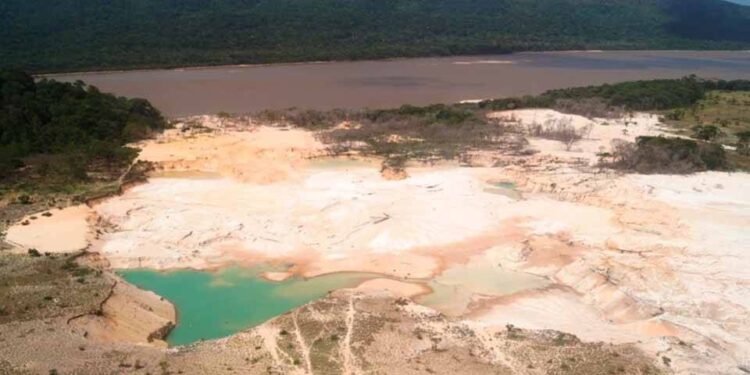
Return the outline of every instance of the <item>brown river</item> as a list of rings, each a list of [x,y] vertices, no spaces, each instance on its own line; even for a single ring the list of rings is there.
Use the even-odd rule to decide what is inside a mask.
[[[507,55],[398,59],[391,60],[235,66],[157,70],[61,74],[48,77],[68,81],[82,80],[104,91],[126,96],[147,98],[167,115],[173,117],[198,114],[214,114],[218,112],[243,113],[262,109],[299,108],[327,109],[336,108],[380,108],[411,104],[444,103],[538,93],[551,89],[640,79],[675,78],[693,74],[706,78],[750,79],[750,51],[583,51],[579,52],[551,52],[519,53]]]

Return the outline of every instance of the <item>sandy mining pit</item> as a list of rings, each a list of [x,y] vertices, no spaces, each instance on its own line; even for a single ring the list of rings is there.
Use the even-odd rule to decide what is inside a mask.
[[[750,175],[739,173],[701,173],[688,176],[622,175],[592,167],[597,152],[608,149],[612,140],[662,133],[655,116],[640,114],[618,122],[572,117],[573,125],[592,127],[586,139],[570,148],[555,141],[531,138],[529,147],[539,152],[518,163],[518,157],[477,154],[472,168],[447,162],[432,166],[408,165],[408,179],[391,180],[382,177],[376,159],[328,159],[325,145],[317,141],[313,133],[295,129],[227,123],[210,117],[199,118],[212,132],[195,134],[169,130],[159,139],[141,144],[141,158],[156,163],[157,171],[148,182],[76,213],[76,219],[58,214],[9,231],[8,239],[25,247],[44,243],[35,229],[65,216],[60,225],[85,220],[91,229],[71,232],[72,241],[85,241],[114,268],[213,269],[229,265],[273,264],[287,268],[267,275],[268,280],[282,280],[292,274],[308,277],[341,271],[378,273],[384,278],[366,282],[357,290],[369,294],[383,289],[424,302],[478,330],[488,332],[510,325],[531,329],[553,329],[573,334],[585,341],[635,345],[666,370],[682,373],[741,373],[750,360],[750,188]],[[491,114],[519,124],[568,116],[546,110],[526,110]],[[424,296],[424,288],[438,285],[449,286],[442,295]]]

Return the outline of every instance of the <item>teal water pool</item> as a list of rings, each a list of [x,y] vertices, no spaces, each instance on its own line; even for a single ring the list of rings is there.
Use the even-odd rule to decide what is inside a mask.
[[[488,181],[488,187],[483,190],[489,193],[501,195],[505,196],[514,200],[519,200],[523,199],[522,194],[516,189],[516,185],[512,182],[504,181]]]
[[[363,273],[340,273],[325,275],[309,279],[293,278],[280,282],[267,281],[258,275],[266,269],[230,267],[216,272],[189,270],[181,270],[166,272],[151,270],[124,270],[118,272],[126,281],[142,289],[152,291],[173,303],[177,309],[178,317],[176,326],[166,339],[170,345],[185,345],[204,339],[214,339],[228,336],[243,329],[251,327],[322,296],[332,290],[355,286],[378,275]]]
[[[432,293],[421,296],[415,300],[419,303],[431,307],[449,316],[459,316],[466,313],[477,295],[493,297],[509,295],[526,290],[546,287],[551,283],[542,277],[526,273],[504,269],[496,264],[480,257],[465,264],[456,265],[445,270],[441,274],[430,280],[426,280],[426,285],[432,289]]]
[[[329,292],[337,289],[354,287],[368,280],[387,276],[371,273],[349,272],[334,273],[307,279],[294,277],[278,282],[266,280],[260,276],[263,271],[274,271],[268,267],[245,268],[229,267],[218,271],[179,270],[166,272],[146,269],[122,270],[117,273],[128,282],[142,289],[152,291],[170,301],[177,309],[177,325],[167,337],[167,342],[174,346],[185,345],[198,341],[225,337],[263,322],[325,295]],[[470,305],[477,295],[490,296],[501,296],[549,285],[549,281],[541,277],[503,269],[485,259],[476,259],[464,264],[456,265],[447,269],[432,279],[398,280],[428,286],[433,292],[416,298],[417,302],[452,316],[459,316],[467,312]]]

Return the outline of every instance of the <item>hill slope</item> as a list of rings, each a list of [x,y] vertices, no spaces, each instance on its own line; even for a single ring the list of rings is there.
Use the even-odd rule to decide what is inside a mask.
[[[684,49],[747,48],[750,44],[750,8],[718,0],[305,0],[217,0],[209,2],[198,0],[63,0],[52,2],[44,0],[4,0],[0,5],[0,46],[1,64],[37,71],[49,71],[320,60],[377,58],[403,56],[497,53],[522,50],[595,49]]]

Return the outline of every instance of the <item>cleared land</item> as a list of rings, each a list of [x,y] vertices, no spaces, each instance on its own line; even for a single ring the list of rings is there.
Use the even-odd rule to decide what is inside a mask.
[[[155,163],[154,179],[94,205],[99,233],[90,246],[114,267],[211,268],[234,262],[292,264],[285,272],[310,276],[339,271],[377,272],[406,284],[383,283],[364,285],[363,306],[377,310],[370,300],[380,290],[412,295],[428,279],[457,286],[459,292],[433,304],[439,311],[458,316],[473,333],[445,338],[457,329],[430,322],[434,310],[419,306],[419,325],[427,324],[443,338],[425,347],[443,353],[439,341],[453,342],[462,347],[480,339],[486,354],[459,360],[463,369],[486,366],[502,373],[507,365],[520,372],[512,347],[498,344],[496,332],[533,341],[541,333],[527,333],[514,327],[568,332],[587,342],[604,341],[633,348],[650,360],[643,364],[631,359],[622,372],[671,371],[682,373],[709,371],[736,372],[749,335],[742,323],[748,316],[746,237],[749,180],[746,174],[711,172],[687,176],[627,175],[600,169],[598,153],[610,151],[613,143],[665,132],[656,115],[638,114],[617,119],[586,118],[547,110],[530,109],[487,113],[489,122],[458,140],[461,162],[440,161],[432,156],[445,151],[442,135],[417,128],[411,134],[373,122],[346,122],[312,131],[246,118],[199,117],[188,120],[156,139],[140,143],[142,160]],[[196,358],[204,358],[206,369],[228,368],[255,368],[253,360],[267,367],[307,372],[329,367],[354,373],[383,366],[381,356],[366,354],[384,345],[380,338],[365,339],[365,348],[344,330],[331,334],[338,313],[317,307],[321,300],[243,334],[178,350],[179,356],[160,357],[172,368],[193,368]],[[496,289],[470,275],[488,275],[511,271],[547,279],[547,285],[520,280],[518,289]],[[427,352],[406,350],[391,358],[406,370]],[[305,310],[330,323],[304,326],[318,333],[296,332]],[[590,364],[574,354],[570,364],[553,363],[560,373],[573,373]],[[232,363],[233,350],[246,351],[251,346],[264,348],[244,362]],[[394,165],[372,156],[389,149],[387,161],[409,150],[411,158]],[[535,373],[552,371],[530,357],[521,372]],[[555,130],[567,126],[580,137],[569,143]],[[529,129],[546,123],[553,129],[531,133]],[[604,358],[599,365],[619,367],[617,360]],[[377,337],[395,335],[386,323]],[[479,148],[462,147],[481,138]],[[388,343],[410,342],[396,335]],[[289,328],[273,328],[291,318]],[[483,126],[495,126],[495,130],[479,131]],[[335,333],[336,344],[325,345]],[[376,316],[372,309],[363,316]]]

